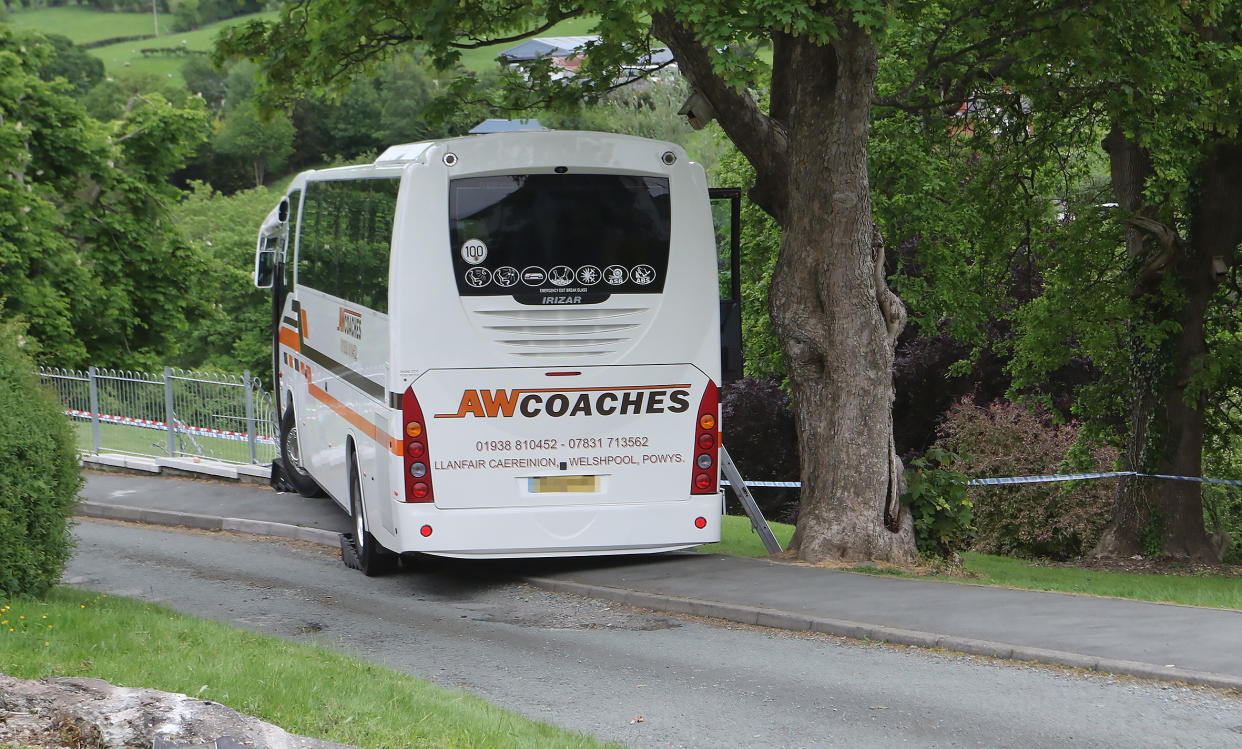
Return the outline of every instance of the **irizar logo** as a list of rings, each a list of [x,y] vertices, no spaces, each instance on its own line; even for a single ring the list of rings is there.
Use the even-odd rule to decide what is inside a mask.
[[[362,338],[362,318],[360,314],[352,311],[341,308],[338,325],[338,331],[359,340]]]
[[[520,389],[506,390],[464,389],[457,413],[436,414],[434,418],[464,418],[468,416],[479,418],[511,418],[516,414],[529,418],[545,415],[553,417],[572,416],[605,416],[635,414],[682,413],[689,409],[690,385],[665,385],[627,388],[592,388],[559,390],[549,389]]]

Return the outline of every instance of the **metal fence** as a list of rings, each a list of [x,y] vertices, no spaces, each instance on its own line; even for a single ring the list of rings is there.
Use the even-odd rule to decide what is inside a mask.
[[[91,368],[86,371],[39,368],[40,379],[55,390],[77,430],[79,449],[97,454],[103,452],[151,456],[196,457],[233,463],[269,463],[276,454],[276,418],[273,398],[248,371],[241,376],[165,368],[161,374]]]

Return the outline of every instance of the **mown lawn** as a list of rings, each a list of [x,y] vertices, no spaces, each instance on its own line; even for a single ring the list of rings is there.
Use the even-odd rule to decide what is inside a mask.
[[[752,528],[749,518],[740,516],[724,516],[723,521],[721,542],[701,545],[694,550],[706,553],[717,553],[751,557],[767,557],[768,553],[759,536]],[[770,523],[773,533],[783,548],[787,547],[794,530],[794,525],[778,523]]]
[[[0,672],[27,679],[61,676],[97,677],[122,686],[153,688],[219,702],[297,733],[369,748],[404,747],[605,747],[604,743],[508,712],[461,690],[450,690],[331,650],[287,641],[188,616],[157,605],[62,587],[52,591],[46,601],[0,599]]]

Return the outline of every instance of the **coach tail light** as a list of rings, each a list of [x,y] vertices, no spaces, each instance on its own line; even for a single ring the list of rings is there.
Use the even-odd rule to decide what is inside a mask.
[[[402,399],[404,461],[405,475],[404,481],[405,485],[404,501],[414,503],[434,502],[434,497],[425,422],[420,406],[410,387],[405,393]]]
[[[693,464],[691,495],[716,494],[718,486],[718,471],[716,464],[718,457],[719,434],[718,425],[718,391],[714,382],[709,381],[698,407],[694,445],[695,458]]]

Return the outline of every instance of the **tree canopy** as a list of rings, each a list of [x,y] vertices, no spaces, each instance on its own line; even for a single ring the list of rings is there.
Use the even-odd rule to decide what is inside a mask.
[[[120,117],[105,123],[88,116],[63,81],[44,81],[37,72],[48,67],[57,47],[36,33],[19,34],[0,25],[0,161],[6,164],[7,177],[0,184],[0,293],[6,314],[20,316],[53,362],[63,366],[103,365],[134,366],[157,364],[175,345],[198,301],[188,293],[197,262],[185,240],[164,217],[179,193],[167,181],[207,133],[202,106],[174,106],[158,95],[132,97]]]

